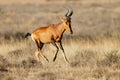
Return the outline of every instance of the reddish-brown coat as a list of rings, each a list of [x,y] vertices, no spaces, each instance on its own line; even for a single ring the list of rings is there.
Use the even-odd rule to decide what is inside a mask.
[[[66,20],[64,19],[62,19],[62,22],[58,24],[54,24],[47,26],[38,28],[32,32],[32,36],[35,41],[38,41],[42,43],[50,43],[53,38],[56,42],[59,42],[64,31],[65,30],[71,31],[69,29],[69,25],[66,24]]]

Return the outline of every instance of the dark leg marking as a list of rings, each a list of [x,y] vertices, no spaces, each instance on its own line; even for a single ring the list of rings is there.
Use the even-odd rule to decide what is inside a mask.
[[[62,45],[62,44],[61,40],[58,44],[60,48],[63,52],[63,54],[64,52],[65,54],[64,49]]]
[[[51,44],[52,42],[53,46],[54,46],[58,49],[57,50],[53,59],[53,61],[55,61],[57,57],[57,52],[58,54],[59,49],[56,43],[55,44],[55,40],[52,39]]]
[[[36,43],[39,49],[41,50],[43,48],[44,44],[43,43],[39,43],[37,40]],[[41,53],[41,56],[46,59],[47,62],[49,62],[49,61],[46,56]]]
[[[69,62],[66,56],[64,49],[62,45],[62,44],[61,40],[58,44],[60,48],[63,52],[63,55],[66,61],[69,63]]]

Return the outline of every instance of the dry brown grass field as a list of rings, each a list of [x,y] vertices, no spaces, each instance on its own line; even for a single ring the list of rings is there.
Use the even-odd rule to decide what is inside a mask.
[[[0,7],[0,80],[120,80],[120,2],[119,0],[113,1],[101,0],[102,2],[96,2],[92,3],[86,2],[86,4],[79,2],[79,0],[73,1],[72,0],[69,2],[65,1],[67,2],[48,3],[32,4],[32,2],[28,4],[26,3],[22,4],[16,3],[18,4],[1,4]],[[36,46],[30,37],[26,39],[24,37],[25,33],[30,32],[31,32],[38,27],[55,23],[55,24],[60,22],[59,17],[63,17],[66,12],[65,6],[70,6],[74,9],[74,13],[72,17],[72,26],[74,34],[72,35],[66,32],[65,33],[63,37],[63,46],[65,50],[66,55],[70,62],[70,64],[66,63],[62,55],[62,51],[59,51],[58,56],[55,62],[52,61],[53,58],[55,54],[56,48],[50,44],[47,44],[43,47],[42,52],[49,60],[50,62],[46,62],[43,58],[39,58],[41,62],[37,62],[35,57],[34,55],[36,48]],[[5,3],[5,1],[2,2]]]

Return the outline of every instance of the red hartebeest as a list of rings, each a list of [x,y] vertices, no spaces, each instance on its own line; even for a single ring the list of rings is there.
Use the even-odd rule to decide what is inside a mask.
[[[65,54],[62,44],[61,40],[62,38],[63,33],[66,31],[70,32],[72,34],[73,32],[71,26],[71,17],[73,13],[73,12],[72,8],[70,11],[69,8],[66,14],[65,13],[65,18],[61,18],[61,23],[48,25],[48,26],[38,28],[31,33],[33,34],[28,33],[25,35],[25,39],[27,36],[31,36],[34,41],[35,41],[37,46],[37,51],[36,49],[35,55],[38,61],[39,61],[39,57],[40,55],[44,58],[49,62],[49,61],[40,51],[45,43],[52,43],[57,49],[56,53],[53,59],[53,61],[55,61],[57,56],[57,54],[59,50],[58,46],[58,44],[60,48],[63,52],[65,60],[69,63],[69,62]]]

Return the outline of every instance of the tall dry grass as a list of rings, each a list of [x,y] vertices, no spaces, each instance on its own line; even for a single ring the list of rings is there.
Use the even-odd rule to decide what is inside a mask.
[[[47,80],[49,79],[53,80],[60,79],[73,79],[77,80],[81,79],[84,80],[88,79],[99,80],[97,79],[104,80],[108,79],[113,80],[119,80],[120,72],[120,44],[119,37],[115,37],[113,36],[108,38],[104,37],[96,37],[96,38],[85,36],[84,38],[78,36],[78,38],[71,37],[63,39],[63,44],[65,51],[66,55],[70,62],[70,65],[66,63],[62,55],[62,51],[59,51],[58,56],[55,62],[52,62],[52,60],[55,54],[56,48],[50,44],[46,44],[43,49],[42,52],[49,60],[51,62],[47,63],[41,56],[40,59],[41,62],[37,62],[35,57],[34,54],[34,53],[36,49],[36,45],[34,45],[34,43],[30,38],[28,39],[14,40],[14,38],[9,41],[11,42],[5,43],[3,42],[0,46],[0,72],[1,78],[2,80],[11,79],[9,80],[18,79],[24,79],[22,80],[30,79],[28,80],[38,79],[36,80],[43,79]],[[5,75],[8,74],[7,76]]]

